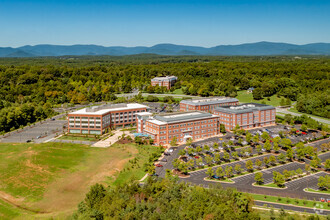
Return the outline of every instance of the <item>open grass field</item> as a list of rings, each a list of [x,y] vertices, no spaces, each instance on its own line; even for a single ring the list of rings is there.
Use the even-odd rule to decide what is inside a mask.
[[[105,183],[111,179],[116,182],[117,177],[122,179],[118,182],[124,181],[129,178],[119,172],[127,167],[128,161],[137,157],[140,165],[147,162],[150,154],[153,152],[152,146],[138,147],[134,144],[116,144],[108,148],[92,148],[88,146],[66,143],[49,143],[40,144],[10,144],[0,143],[0,219],[12,219],[16,218],[21,219],[49,218],[62,219],[72,214],[76,209],[79,202],[83,200],[91,185],[102,182]],[[131,177],[134,175],[138,178],[145,175],[143,166],[125,171]]]
[[[64,135],[60,137],[57,139],[66,140],[71,140],[86,141],[98,141],[98,139],[91,137],[84,137],[76,136],[68,135]]]
[[[241,91],[239,91],[237,92],[237,96],[236,98],[240,101],[238,102],[245,103],[252,102],[257,103],[261,103],[263,100],[266,104],[274,106],[279,106],[280,104],[281,98],[279,98],[275,95],[274,95],[270,97],[267,97],[261,100],[254,100],[253,97],[252,93],[247,93],[247,91],[245,90]],[[268,98],[271,100],[269,102]]]
[[[309,188],[307,188],[306,191],[309,192],[322,193],[326,194],[330,194],[330,190],[320,191],[322,190],[316,190]]]

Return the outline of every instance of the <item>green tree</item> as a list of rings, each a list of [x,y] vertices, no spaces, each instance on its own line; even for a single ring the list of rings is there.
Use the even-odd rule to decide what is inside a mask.
[[[326,170],[330,170],[330,159],[327,159],[324,166]]]
[[[242,171],[241,165],[240,164],[236,164],[234,168],[235,172],[238,174],[240,174]]]
[[[258,168],[259,169],[260,169],[262,165],[262,161],[258,159],[256,159],[255,164]]]
[[[274,155],[272,155],[269,157],[269,161],[271,165],[275,165],[277,161]]]
[[[272,146],[269,140],[268,139],[264,145],[265,150],[268,152],[270,152],[272,148]]]
[[[177,146],[177,137],[175,136],[174,135],[170,143],[170,144],[172,147]]]
[[[269,158],[265,157],[264,156],[263,161],[266,167],[270,166],[269,165]]]
[[[225,169],[225,171],[227,178],[229,178],[233,176],[233,168],[231,166],[227,166]]]
[[[296,146],[296,153],[299,160],[300,158],[300,160],[305,157],[305,147],[303,143],[301,142],[299,142]]]
[[[211,167],[207,169],[206,173],[209,179],[211,179],[214,174],[214,172],[212,168]]]
[[[257,184],[260,185],[264,182],[263,173],[259,172],[256,172],[255,174],[255,178],[254,178]]]
[[[182,156],[184,156],[186,154],[186,150],[184,149],[183,149],[179,151],[179,155]]]
[[[317,184],[320,189],[323,190],[328,190],[330,186],[330,177],[329,175],[325,175],[327,176],[321,177],[323,176],[319,177],[318,182],[318,184]]]
[[[311,169],[311,166],[309,164],[305,164],[305,169],[307,173],[309,173]]]
[[[214,159],[218,165],[219,164],[221,163],[221,158],[219,153],[217,153],[214,155]]]
[[[291,147],[290,147],[287,149],[286,156],[288,159],[288,160],[292,161],[294,156],[294,153]]]
[[[300,129],[305,132],[306,130],[307,132],[308,127],[307,129],[307,125],[303,124],[302,125]]]
[[[261,100],[263,97],[263,92],[261,88],[255,88],[253,91],[253,99],[257,100]]]
[[[216,175],[221,179],[223,179],[225,174],[224,173],[223,168],[222,167],[218,167],[216,170]]]
[[[263,132],[261,136],[261,138],[265,141],[269,140],[270,138],[269,134],[267,132]]]
[[[277,153],[278,153],[280,148],[278,144],[279,143],[274,142],[273,144],[273,148],[276,154]]]
[[[211,165],[212,164],[213,158],[209,155],[208,154],[205,158],[206,163],[209,165]]]
[[[229,160],[230,156],[228,152],[224,152],[223,158],[227,161]]]
[[[225,125],[224,124],[220,124],[220,132],[224,134],[225,133],[226,133]]]
[[[278,160],[280,163],[285,163],[286,159],[286,155],[282,153],[280,155],[279,153]]]
[[[283,175],[278,172],[274,171],[273,174],[273,178],[274,182],[277,186],[282,187],[284,185],[285,181],[285,179]]]
[[[237,160],[238,158],[238,153],[235,151],[231,153],[232,157]]]
[[[302,176],[303,172],[301,168],[298,168],[296,171],[297,174],[300,178]]]
[[[283,172],[283,174],[286,180],[289,180],[291,176],[290,171],[289,171],[285,169]]]
[[[257,145],[256,148],[256,152],[257,150],[258,154],[262,154],[262,146],[261,145]]]
[[[105,197],[106,193],[106,191],[103,185],[98,183],[94,185],[93,185],[90,190],[86,195],[85,200],[84,200],[87,207],[92,209],[97,207],[100,203],[101,200]]]
[[[253,162],[250,160],[246,161],[246,164],[245,165],[247,170],[251,172],[252,170],[253,172]]]
[[[249,144],[251,142],[252,138],[252,134],[249,132],[247,132],[246,135],[246,140]]]
[[[257,135],[253,136],[252,140],[253,138],[253,142],[254,142],[258,143],[259,141],[259,134],[255,134]]]

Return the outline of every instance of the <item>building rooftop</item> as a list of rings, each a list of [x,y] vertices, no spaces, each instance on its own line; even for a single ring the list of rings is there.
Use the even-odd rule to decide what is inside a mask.
[[[215,108],[216,113],[217,112],[234,113],[246,113],[255,111],[266,110],[274,109],[276,108],[270,105],[255,103],[244,103],[246,104],[242,104],[234,106],[224,106]]]
[[[127,103],[123,103],[119,104],[110,104],[98,106],[94,106],[81,109],[74,112],[69,113],[69,115],[71,114],[75,114],[94,115],[101,115],[105,114],[109,112],[116,111],[132,109],[147,108],[147,109],[149,108],[148,106],[136,103],[131,103],[125,104]]]
[[[177,77],[175,76],[166,76],[162,77],[156,77],[151,80],[153,81],[163,81],[177,79]]]
[[[156,123],[154,124],[162,125],[170,123],[174,123],[188,121],[202,119],[214,117],[218,117],[209,113],[198,111],[189,111],[191,112],[187,112],[171,113],[157,115],[150,119],[149,122]]]
[[[190,99],[182,100],[180,103],[192,105],[198,106],[203,105],[207,105],[218,104],[232,102],[238,102],[238,99],[234,98],[226,97],[211,97],[213,98],[208,98],[194,99]]]

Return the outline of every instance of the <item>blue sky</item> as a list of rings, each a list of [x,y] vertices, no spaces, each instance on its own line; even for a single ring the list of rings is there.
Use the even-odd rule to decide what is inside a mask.
[[[226,44],[236,44],[262,41],[283,42],[301,44],[317,42],[330,42],[330,0],[290,0],[286,1],[280,0],[230,0],[226,1],[168,0],[112,0],[24,0],[0,0],[0,47],[10,46],[15,47],[26,45],[49,44],[69,45],[74,44],[94,44],[108,46],[150,46],[160,43],[168,43],[209,47]]]

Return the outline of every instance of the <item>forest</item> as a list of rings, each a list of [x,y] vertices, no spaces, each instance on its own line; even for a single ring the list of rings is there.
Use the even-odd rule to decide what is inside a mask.
[[[253,95],[256,100],[274,95],[285,97],[296,103],[296,107],[298,111],[330,118],[329,110],[330,58],[325,56],[305,57],[242,57],[176,56],[135,55],[119,57],[99,56],[29,58],[6,58],[0,59],[0,132],[8,131],[49,116],[53,114],[50,107],[65,103],[84,103],[102,101],[112,101],[116,99],[115,94],[130,92],[134,89],[154,93],[171,92],[164,89],[150,86],[150,79],[156,76],[174,75],[178,77],[178,81],[172,90],[181,88],[185,94],[204,96],[228,96],[235,97],[238,91],[254,87]],[[20,111],[28,106],[33,106],[33,110],[28,111],[29,119],[22,119]]]
[[[260,219],[257,213],[252,209],[253,199],[247,194],[239,192],[235,189],[224,189],[220,187],[207,189],[199,186],[192,186],[186,183],[180,183],[174,177],[159,180],[150,177],[142,187],[136,182],[106,189],[101,184],[97,184],[91,187],[84,200],[78,206],[78,211],[74,214],[73,219],[167,219]]]

